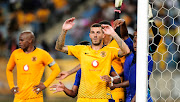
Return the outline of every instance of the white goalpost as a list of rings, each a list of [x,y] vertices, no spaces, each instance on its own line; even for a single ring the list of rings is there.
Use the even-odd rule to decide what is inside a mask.
[[[138,8],[137,25],[137,53],[136,57],[137,61],[136,70],[136,102],[147,102],[147,77],[148,61],[148,37],[149,33],[148,28],[148,0],[138,0]]]

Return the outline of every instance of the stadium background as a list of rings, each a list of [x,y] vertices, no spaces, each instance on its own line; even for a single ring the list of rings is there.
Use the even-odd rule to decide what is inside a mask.
[[[55,58],[59,65],[62,71],[71,69],[78,64],[78,60],[73,57],[69,56],[54,50],[56,40],[61,31],[61,27],[64,21],[72,16],[76,17],[75,26],[67,33],[65,44],[68,45],[75,45],[80,41],[85,40],[90,41],[88,36],[89,28],[92,23],[98,22],[102,20],[106,20],[113,21],[114,17],[114,4],[113,0],[0,0],[0,102],[12,102],[13,96],[10,92],[6,77],[6,65],[10,55],[12,51],[18,47],[18,37],[21,31],[29,29],[35,33],[36,39],[36,46],[41,48],[49,52],[53,58]],[[159,28],[162,38],[161,42],[158,47],[157,51],[154,53],[153,58],[154,63],[153,70],[150,81],[151,93],[152,97],[155,102],[180,102],[180,61],[180,27],[179,29],[180,22],[180,0],[149,0],[150,4],[152,5],[154,18],[156,24]],[[137,0],[124,0],[122,8],[121,18],[125,19],[126,23],[128,27],[129,34],[133,34],[135,28],[136,30],[137,18]],[[59,101],[74,102],[76,99],[71,98],[67,96],[62,92],[57,94],[53,94],[49,91],[49,87],[43,92],[45,93],[44,98],[45,102],[54,102]],[[62,81],[68,88],[71,88],[74,82],[75,74]],[[46,68],[43,80],[47,78],[50,72],[49,68]],[[152,32],[150,29],[150,40],[153,36]],[[58,83],[58,81],[54,81],[53,83]],[[15,77],[16,80],[16,74]]]

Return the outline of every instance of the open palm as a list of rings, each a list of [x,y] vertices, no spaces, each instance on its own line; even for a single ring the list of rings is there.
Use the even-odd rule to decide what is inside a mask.
[[[61,84],[55,84],[49,87],[52,88],[49,90],[54,91],[53,93],[61,92],[64,91],[65,86],[64,85],[62,82],[58,82]]]
[[[73,17],[65,21],[62,27],[63,30],[66,31],[71,29],[75,23],[73,22],[75,19],[75,17]]]
[[[113,36],[112,35],[116,32],[114,30],[111,26],[103,24],[101,25],[103,29],[102,29],[104,33],[105,34]]]

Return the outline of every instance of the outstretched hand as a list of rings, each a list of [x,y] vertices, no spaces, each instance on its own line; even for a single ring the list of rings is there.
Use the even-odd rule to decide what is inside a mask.
[[[111,78],[107,75],[103,75],[105,76],[100,76],[100,79],[103,81],[110,82],[111,80]]]
[[[67,71],[63,71],[60,73],[59,74],[56,78],[57,80],[61,80],[67,78],[65,77],[69,76],[69,73]]]
[[[124,24],[125,22],[125,20],[123,19],[118,19],[114,21],[113,24],[114,25],[113,28],[115,29],[120,26]]]
[[[58,82],[61,84],[55,84],[49,87],[51,88],[50,91],[55,91],[52,93],[55,93],[64,91],[65,88],[64,84],[60,81]]]
[[[75,23],[73,22],[75,19],[75,17],[73,17],[71,18],[66,20],[63,25],[62,28],[63,31],[67,31],[71,29]]]
[[[104,29],[102,29],[104,33],[104,34],[111,35],[112,36],[116,34],[116,33],[113,28],[109,25],[102,24],[101,27]]]

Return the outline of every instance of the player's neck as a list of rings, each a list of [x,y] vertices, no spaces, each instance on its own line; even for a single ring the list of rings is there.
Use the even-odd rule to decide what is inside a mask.
[[[104,40],[103,39],[104,45],[108,45],[112,40],[112,37],[110,36],[108,38],[107,36]]]
[[[33,52],[35,48],[36,47],[32,45],[30,46],[25,50],[23,51],[28,54],[29,53]]]
[[[98,45],[96,45],[92,44],[92,49],[95,50],[99,50],[103,47],[103,43],[102,42]]]

